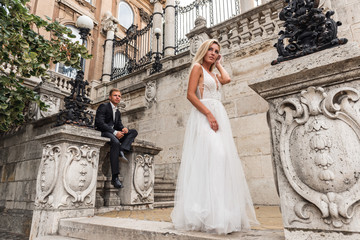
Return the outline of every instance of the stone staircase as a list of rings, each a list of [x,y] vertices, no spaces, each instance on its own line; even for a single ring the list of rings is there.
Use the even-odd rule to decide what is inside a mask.
[[[172,207],[174,206],[174,199],[175,191],[176,187],[175,180],[165,180],[160,178],[156,178],[155,180],[154,189],[154,202],[155,200],[154,206],[155,208]]]
[[[178,231],[174,229],[172,223],[166,222],[150,221],[122,218],[96,217],[85,217],[69,219],[61,219],[59,225],[59,235],[55,236],[47,236],[36,238],[36,240],[68,240],[75,239],[98,240],[100,239],[105,240],[109,239],[134,240],[142,239],[151,240],[219,240],[230,239],[253,240],[285,240],[283,230],[278,229],[266,230],[253,230],[245,232],[239,232],[226,235],[216,235],[207,233]]]

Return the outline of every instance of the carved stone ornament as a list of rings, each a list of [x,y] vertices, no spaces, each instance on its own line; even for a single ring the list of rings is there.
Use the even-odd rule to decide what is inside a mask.
[[[52,195],[55,185],[58,180],[58,176],[59,160],[61,152],[59,146],[46,145],[43,149],[43,153],[38,172],[36,190],[36,195],[37,197],[35,201],[35,206],[41,208],[54,208],[53,202],[54,198]]]
[[[301,97],[285,99],[278,107],[278,132],[280,160],[285,175],[292,188],[304,199],[297,202],[294,207],[297,221],[309,224],[317,211],[310,213],[309,206],[317,208],[321,212],[321,217],[325,223],[339,229],[351,222],[360,198],[360,186],[359,182],[360,172],[360,94],[358,90],[348,87],[337,88],[326,93],[322,87],[311,87],[301,92]]]
[[[147,155],[149,154],[145,154],[143,155],[137,155],[136,160],[135,158],[134,180],[134,187],[138,195],[139,200],[142,202],[151,202],[152,200],[153,199],[149,199],[153,197],[151,193],[153,192],[154,181],[153,156]]]
[[[101,21],[102,30],[103,32],[112,31],[116,32],[117,30],[117,24],[119,23],[117,19],[114,17],[112,15],[110,11],[107,11],[103,16],[103,17]]]
[[[70,146],[67,151],[67,161],[65,165],[63,176],[63,181],[64,187],[66,191],[69,195],[63,196],[61,206],[65,206],[69,205],[68,201],[68,197],[72,196],[71,203],[73,206],[90,205],[93,203],[94,199],[90,196],[91,192],[95,190],[97,179],[97,159],[98,151],[86,145],[80,147],[76,146]]]
[[[145,94],[145,98],[148,104],[150,105],[155,102],[156,102],[156,82],[155,80],[151,80],[146,83]]]
[[[141,19],[147,24],[149,24],[151,22],[151,18],[152,18],[148,13],[141,8],[139,8],[139,11]]]
[[[204,40],[203,36],[199,35],[195,35],[194,37],[190,39],[190,52],[192,56],[193,54],[193,57],[196,53],[201,44],[203,43],[205,39]]]

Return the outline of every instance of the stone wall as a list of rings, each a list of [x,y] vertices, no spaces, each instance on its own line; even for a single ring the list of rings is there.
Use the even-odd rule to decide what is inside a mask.
[[[35,140],[35,136],[45,133],[46,129],[50,128],[54,124],[53,119],[50,117],[25,126],[24,126],[15,133],[1,136],[0,141],[0,224],[0,228],[7,229],[12,232],[29,234],[31,225],[32,216],[36,194],[36,180],[39,166],[42,154],[42,148],[39,143]]]

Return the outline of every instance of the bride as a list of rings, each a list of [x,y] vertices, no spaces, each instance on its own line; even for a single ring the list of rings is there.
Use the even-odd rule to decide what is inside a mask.
[[[220,234],[224,234],[245,229],[250,229],[250,223],[257,224],[254,208],[233,138],[230,123],[224,107],[221,102],[221,85],[229,83],[231,78],[221,64],[220,45],[217,40],[209,39],[202,44],[195,55],[189,79],[187,97],[194,107],[191,111],[186,128],[181,163],[178,176],[175,197],[175,205],[171,215],[172,221],[176,229],[202,231]],[[216,67],[220,74],[215,75],[212,71]]]

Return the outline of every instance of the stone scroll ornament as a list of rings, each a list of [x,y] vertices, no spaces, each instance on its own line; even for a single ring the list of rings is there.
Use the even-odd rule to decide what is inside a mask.
[[[347,43],[347,38],[337,38],[337,29],[341,24],[340,20],[336,22],[331,18],[335,12],[330,10],[324,13],[322,8],[324,5],[323,1],[317,0],[286,0],[284,1],[289,4],[284,8],[282,10],[279,15],[280,20],[285,21],[284,28],[286,29],[279,32],[280,37],[275,45],[278,53],[278,58],[272,61],[272,65],[309,54],[335,46]]]
[[[153,156],[147,155],[149,154],[146,154],[142,155],[137,155],[137,156],[135,160],[135,165],[134,176],[133,181],[134,187],[138,195],[138,199],[142,202],[150,202],[154,199],[150,199],[153,197],[151,193],[152,193],[154,184],[154,173],[153,164],[154,160]]]
[[[38,175],[37,179],[36,192],[37,197],[35,201],[35,206],[39,208],[46,208],[44,207],[54,208],[53,202],[54,198],[52,194],[57,181],[59,164],[60,153],[60,147],[58,146],[46,145],[43,150],[43,153],[39,168]]]
[[[294,205],[294,211],[297,218],[291,222],[297,221],[310,224],[312,218],[318,216],[317,212],[320,211],[320,218],[327,224],[339,229],[352,221],[355,210],[359,205],[360,197],[360,119],[360,94],[358,90],[348,87],[337,88],[326,93],[323,88],[310,87],[302,92],[300,98],[290,98],[281,102],[277,110],[277,138],[279,142],[279,152],[281,164],[286,177],[293,190],[302,197]],[[312,211],[315,208],[319,210]]]
[[[67,201],[69,197],[72,197],[71,204],[76,207],[85,205],[89,205],[93,204],[94,199],[91,198],[91,193],[94,189],[96,185],[97,179],[97,158],[98,152],[94,149],[86,145],[80,147],[76,146],[70,146],[67,151],[67,160],[64,171],[63,178],[63,182],[65,190],[69,194],[63,195],[61,206],[65,206],[69,205],[68,201]]]

